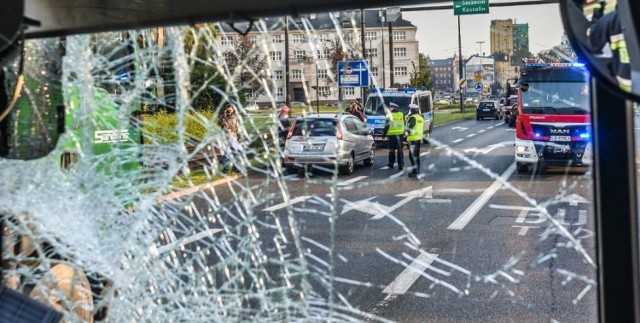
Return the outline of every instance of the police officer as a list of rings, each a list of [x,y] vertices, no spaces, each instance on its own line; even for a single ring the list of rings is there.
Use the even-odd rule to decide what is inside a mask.
[[[603,1],[599,1],[594,8],[592,19],[592,24],[588,32],[592,52],[600,52],[608,42],[613,55],[613,63],[611,67],[611,73],[616,77],[619,87],[625,91],[630,92],[632,87],[631,80],[631,75],[630,60],[621,24],[619,19],[617,9],[604,15],[604,11],[606,3]]]
[[[389,105],[391,113],[387,120],[385,127],[385,133],[389,140],[389,158],[388,167],[393,169],[397,156],[398,168],[399,170],[403,170],[404,164],[404,159],[402,143],[403,143],[403,137],[405,130],[405,124],[403,112],[398,111],[398,105],[392,102]]]
[[[420,172],[420,149],[423,136],[423,130],[424,120],[420,113],[419,107],[415,104],[409,104],[410,114],[408,118],[405,133],[407,139],[409,152],[409,158],[412,165],[412,171],[407,175],[411,177],[417,176]]]

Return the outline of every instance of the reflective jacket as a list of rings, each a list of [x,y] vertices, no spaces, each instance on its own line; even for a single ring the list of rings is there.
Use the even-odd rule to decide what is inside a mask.
[[[388,120],[388,128],[386,134],[389,135],[400,135],[404,134],[405,128],[404,120],[404,116],[402,112],[398,111],[395,111],[391,113],[391,120]]]
[[[611,67],[611,73],[616,76],[620,88],[628,92],[631,92],[631,72],[629,55],[627,50],[627,46],[617,11],[617,9],[605,15],[594,22],[589,31],[589,38],[593,51],[597,52],[601,51],[606,44],[609,43],[613,56],[613,63]]]
[[[409,134],[407,137],[407,141],[421,141],[423,138],[423,129],[424,121],[423,117],[419,114],[414,114],[409,117],[407,127],[407,131]]]

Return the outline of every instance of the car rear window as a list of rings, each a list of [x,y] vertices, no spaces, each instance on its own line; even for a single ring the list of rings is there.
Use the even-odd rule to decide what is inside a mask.
[[[494,104],[491,102],[481,102],[479,105],[480,108],[494,108]]]
[[[302,120],[298,120],[296,123],[293,134],[295,136],[336,136],[336,125],[337,123],[335,119],[304,119]]]

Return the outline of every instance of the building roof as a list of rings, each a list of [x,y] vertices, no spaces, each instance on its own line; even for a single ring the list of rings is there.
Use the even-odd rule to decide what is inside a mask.
[[[432,59],[428,60],[428,62],[429,66],[440,67],[448,67],[453,65],[454,58],[447,58],[445,59]]]
[[[335,30],[336,26],[331,18],[329,13],[319,13],[315,14],[308,14],[302,15],[298,18],[289,17],[289,31],[305,30],[305,26],[301,20],[306,19],[313,29],[318,30]],[[342,11],[339,16],[334,12],[334,16],[340,24],[340,27],[346,29],[360,26],[360,10],[355,10],[350,12]],[[387,28],[387,25],[383,23],[382,17],[379,16],[379,10],[365,10],[365,28],[378,28],[383,27]],[[271,17],[263,19],[269,30],[283,30],[281,22],[282,17]],[[410,21],[400,18],[393,23],[393,27],[416,27]],[[229,23],[221,23],[222,30],[226,32],[234,32]],[[255,25],[250,31],[257,31]],[[351,25],[354,21],[356,26]]]

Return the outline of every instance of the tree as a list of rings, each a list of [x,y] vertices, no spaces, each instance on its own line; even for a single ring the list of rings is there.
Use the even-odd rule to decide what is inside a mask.
[[[261,84],[260,79],[267,67],[267,58],[261,55],[256,45],[252,43],[248,35],[242,35],[239,40],[232,50],[228,50],[223,54],[226,64],[235,84],[242,93],[242,100],[245,101],[249,98],[247,94],[251,93],[255,96],[262,94],[265,92]]]
[[[419,56],[419,61],[417,68],[415,62],[412,62],[413,70],[410,75],[410,84],[412,87],[419,88],[425,87],[429,90],[432,90],[433,84],[431,77],[431,73],[428,64],[427,59],[424,54],[420,53]]]
[[[503,88],[502,86],[497,80],[490,85],[491,89],[491,94],[494,95],[498,95],[501,90],[502,92]]]
[[[211,55],[213,46],[212,42],[213,38],[218,36],[213,25],[206,24],[192,29],[186,29],[184,41],[184,46],[190,68],[190,78],[192,98],[192,106],[197,109],[202,110],[212,110],[222,102],[223,98],[215,89],[224,89],[226,85],[224,78],[215,66],[215,60]]]

